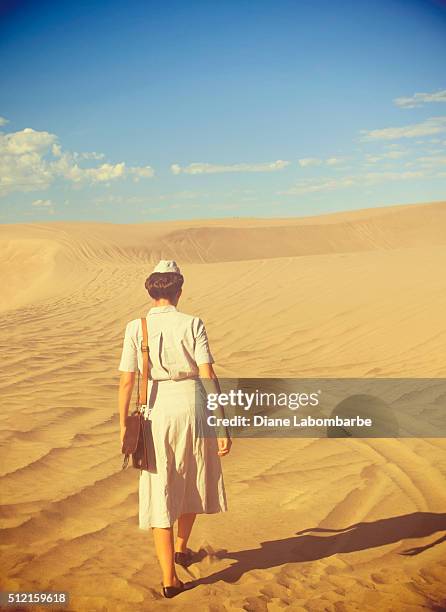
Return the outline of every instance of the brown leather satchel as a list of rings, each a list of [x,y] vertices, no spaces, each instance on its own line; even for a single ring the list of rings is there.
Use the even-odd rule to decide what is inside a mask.
[[[125,456],[122,466],[122,470],[126,468],[128,464],[130,454],[132,457],[132,466],[141,470],[156,471],[156,459],[151,425],[151,421],[147,416],[148,409],[147,402],[147,388],[149,376],[149,353],[147,327],[147,321],[144,316],[141,321],[143,336],[141,343],[141,347],[143,359],[142,390],[140,390],[140,373],[138,368],[138,383],[136,407],[132,414],[128,415],[125,422],[126,427],[122,447],[122,452]]]

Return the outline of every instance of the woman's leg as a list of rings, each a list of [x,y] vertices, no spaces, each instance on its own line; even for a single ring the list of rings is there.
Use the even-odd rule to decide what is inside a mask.
[[[163,581],[163,586],[178,586],[179,581],[175,571],[174,558],[173,533],[173,528],[154,528],[152,529],[156,551],[162,571]]]
[[[188,540],[196,517],[196,513],[187,513],[189,514],[184,514],[178,518],[178,526],[177,537],[175,545],[175,552],[186,552]]]

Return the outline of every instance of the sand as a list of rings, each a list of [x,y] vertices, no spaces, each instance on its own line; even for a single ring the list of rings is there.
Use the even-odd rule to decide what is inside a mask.
[[[137,529],[137,469],[122,472],[117,409],[118,364],[126,321],[145,314],[150,306],[143,282],[159,257],[176,259],[187,278],[179,308],[205,320],[219,376],[358,377],[446,377],[446,202],[391,207],[292,219],[229,219],[119,225],[104,223],[59,222],[0,225],[2,289],[0,297],[2,410],[0,415],[1,557],[2,590],[67,590],[72,598],[68,610],[110,611],[178,609],[185,610],[250,610],[399,611],[446,609],[446,443],[444,439],[267,439],[235,440],[231,454],[223,460],[229,513],[199,517],[190,544],[203,558],[189,570],[199,581],[198,587],[169,602],[160,596],[160,575],[150,534]]]

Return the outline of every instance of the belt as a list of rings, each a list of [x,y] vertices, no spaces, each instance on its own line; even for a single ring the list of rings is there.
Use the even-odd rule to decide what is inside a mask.
[[[166,379],[150,379],[149,382],[157,383],[168,382],[180,382],[188,380],[200,380],[200,376],[189,376],[191,377],[186,377],[179,379],[174,379],[170,378]]]

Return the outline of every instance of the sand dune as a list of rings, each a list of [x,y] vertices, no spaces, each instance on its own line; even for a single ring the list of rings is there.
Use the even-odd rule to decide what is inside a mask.
[[[443,439],[352,440],[336,439],[276,440],[237,440],[224,464],[230,512],[218,517],[200,517],[190,545],[203,551],[202,560],[190,568],[199,586],[169,603],[159,595],[160,576],[150,536],[137,529],[137,470],[121,471],[117,409],[118,365],[125,322],[146,313],[150,305],[143,284],[155,260],[174,257],[184,270],[186,281],[180,309],[202,316],[207,326],[219,376],[360,377],[446,377],[446,202],[392,207],[294,219],[232,219],[127,225],[65,222],[0,226],[2,289],[0,297],[3,407],[1,414],[0,441],[2,590],[69,590],[72,610],[157,610],[282,610],[372,611],[441,610],[446,606],[446,494],[446,446]]]

